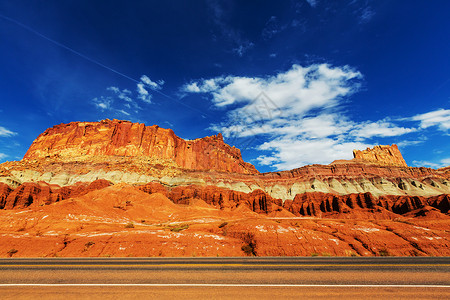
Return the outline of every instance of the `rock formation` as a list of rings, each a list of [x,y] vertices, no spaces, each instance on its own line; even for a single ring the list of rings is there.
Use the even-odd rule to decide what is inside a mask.
[[[253,165],[243,161],[239,150],[224,143],[221,134],[190,141],[179,138],[172,130],[125,121],[106,120],[99,122],[77,122],[55,126],[46,130],[33,143],[22,161],[0,163],[0,256],[179,256],[304,255],[375,256],[379,255],[450,256],[450,168],[435,169],[408,167],[396,145],[376,147],[362,151],[354,150],[354,160],[339,160],[327,165],[310,165],[291,170],[259,174]]]
[[[402,156],[396,144],[392,144],[394,145],[388,146],[382,145],[376,146],[372,149],[368,148],[365,150],[354,150],[353,153],[355,159],[364,161],[384,166],[393,166],[408,167]]]
[[[223,172],[254,174],[259,173],[254,166],[243,161],[239,149],[229,146],[224,142],[221,134],[204,138],[187,141],[175,135],[171,129],[164,129],[157,126],[148,126],[144,124],[115,120],[104,120],[99,122],[75,122],[67,124],[61,124],[48,129],[37,138],[30,147],[24,157],[25,160],[40,159],[48,157],[55,157],[65,159],[80,157],[106,155],[112,156],[149,157],[172,161],[182,168],[192,170],[213,170]]]
[[[0,182],[0,209],[17,209],[31,207],[36,207],[51,204],[69,198],[82,196],[92,191],[104,188],[112,184],[108,181],[100,179],[90,183],[80,182],[72,186],[59,187],[58,185],[53,185],[43,182],[26,182],[14,189],[9,188],[6,184]]]

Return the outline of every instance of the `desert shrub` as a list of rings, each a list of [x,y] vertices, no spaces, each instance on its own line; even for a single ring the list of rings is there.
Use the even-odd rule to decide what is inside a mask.
[[[227,224],[228,226],[228,222],[224,222],[220,224],[219,227],[220,228],[222,228],[226,226]]]
[[[7,250],[7,254],[10,256],[8,257],[13,257],[11,256],[18,252],[18,250],[14,248],[13,248],[8,251]]]
[[[350,250],[345,250],[345,256],[350,256],[354,257],[359,255],[355,252]]]
[[[378,254],[380,255],[378,256],[390,256],[390,255],[387,249],[380,249]]]
[[[251,244],[247,244],[243,246],[242,245],[241,249],[245,254],[251,256],[249,255],[254,255],[254,248]]]
[[[134,224],[131,222],[130,222],[124,226],[126,227],[124,228],[134,228]]]
[[[179,225],[181,226],[171,228],[170,231],[175,232],[179,232],[181,231],[189,228],[189,225],[187,224],[182,224],[184,225]]]
[[[90,241],[86,243],[85,242],[85,246],[84,251],[86,251],[96,243],[91,241]]]

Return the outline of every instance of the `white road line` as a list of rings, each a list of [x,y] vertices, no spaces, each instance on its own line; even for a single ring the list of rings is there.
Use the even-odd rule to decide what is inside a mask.
[[[0,284],[0,287],[317,287],[348,288],[356,287],[357,288],[450,288],[450,285],[425,285],[389,284],[385,285],[381,284],[377,285],[371,284],[341,284],[343,285],[335,284],[150,284],[140,283],[134,284],[112,283],[88,283],[84,284],[82,283],[78,284],[62,283],[55,284],[27,283],[12,283],[10,284]]]

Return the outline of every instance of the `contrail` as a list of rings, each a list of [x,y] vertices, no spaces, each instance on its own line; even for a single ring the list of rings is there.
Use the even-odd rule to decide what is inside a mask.
[[[112,68],[105,65],[100,62],[85,55],[57,41],[48,37],[43,34],[24,24],[16,20],[6,16],[0,13],[0,17],[21,27],[58,46],[69,51],[74,54],[88,61],[108,70],[131,81],[135,83],[141,83],[141,81],[135,79]],[[182,105],[198,112],[204,116],[208,116],[208,115],[196,108],[191,106],[168,95],[158,90],[154,89],[150,87],[153,91],[160,94],[165,97]]]
[[[0,17],[17,25],[39,36],[48,41],[77,55],[85,59],[106,69],[115,73],[136,83],[140,82],[124,74],[105,65],[69,47],[50,38],[46,36],[26,25],[18,21],[8,17],[1,14],[0,13]]]

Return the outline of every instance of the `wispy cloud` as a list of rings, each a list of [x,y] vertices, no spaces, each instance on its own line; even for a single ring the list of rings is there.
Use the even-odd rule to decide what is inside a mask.
[[[113,100],[111,97],[107,97],[101,96],[93,99],[92,101],[96,107],[103,111],[110,109],[112,104]]]
[[[426,140],[426,138],[425,138],[421,140],[405,140],[397,143],[397,146],[400,148],[407,147],[424,143]]]
[[[151,103],[152,96],[147,89],[147,88],[151,90],[160,90],[165,81],[161,80],[158,83],[151,80],[148,76],[144,75],[142,75],[140,79],[142,81],[137,84],[137,86],[138,98],[142,100],[143,102],[147,103]]]
[[[129,116],[130,116],[130,113],[127,112],[123,110],[118,110],[116,111],[124,115]]]
[[[450,128],[450,109],[440,109],[426,113],[417,115],[412,117],[411,120],[420,122],[420,127],[422,128],[426,128],[434,126],[437,126],[440,130],[444,131],[448,131]]]
[[[121,90],[117,87],[112,86],[107,88],[108,91],[112,91],[118,98],[127,102],[133,102],[133,99],[131,98],[132,94],[130,90],[127,89]]]
[[[449,158],[445,158],[440,160],[436,162],[424,161],[416,161],[418,160],[413,161],[413,165],[419,167],[425,166],[426,167],[434,168],[436,169],[445,167],[450,166],[450,156]]]
[[[214,0],[210,0],[207,2],[211,13],[211,18],[214,24],[219,30],[220,39],[228,41],[231,45],[231,51],[241,57],[250,49],[254,46],[254,43],[247,39],[243,37],[242,33],[238,30],[234,28],[228,20],[230,13],[231,9],[227,9],[223,6],[227,5],[227,2],[221,2]]]
[[[140,79],[142,82],[153,90],[158,90],[162,89],[162,85],[165,83],[164,80],[160,80],[157,82],[152,81],[147,75],[142,75]]]
[[[384,120],[382,120],[375,122],[365,122],[360,124],[356,124],[350,134],[360,139],[365,139],[373,137],[389,137],[398,136],[417,131],[417,128],[410,128],[400,127],[388,121]]]
[[[317,0],[306,0],[307,3],[312,7],[316,7],[318,2]]]
[[[120,89],[119,87],[111,86],[106,88],[110,95],[108,96],[102,96],[92,99],[92,103],[103,112],[107,111],[129,116],[131,115],[130,111],[134,111],[136,113],[142,109],[139,104],[141,101],[147,104],[151,103],[152,96],[151,91],[157,91],[161,90],[164,83],[163,79],[156,82],[151,80],[147,75],[142,75],[139,82],[136,85],[136,92],[134,93],[128,89]]]
[[[17,135],[17,133],[7,129],[7,128],[0,126],[0,137],[8,137],[12,136]]]
[[[5,158],[9,156],[3,153],[0,153],[0,160],[4,159]]]
[[[287,28],[288,26],[287,24],[281,25],[277,17],[272,15],[266,23],[262,31],[262,38],[266,40],[270,39]]]
[[[140,98],[143,102],[147,103],[151,103],[151,100],[152,96],[145,88],[143,83],[138,83],[137,86],[137,91],[139,100]]]

